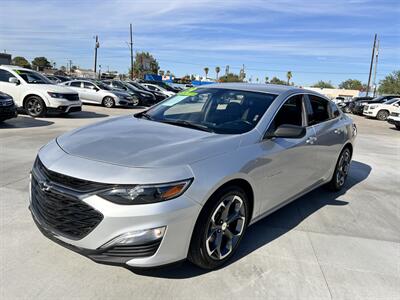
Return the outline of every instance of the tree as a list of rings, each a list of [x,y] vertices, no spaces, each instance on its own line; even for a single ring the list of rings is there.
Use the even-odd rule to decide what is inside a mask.
[[[216,75],[216,80],[218,81],[219,74],[220,70],[220,68],[218,65],[215,69]]]
[[[24,57],[20,56],[17,56],[13,58],[11,63],[14,65],[26,68],[31,68],[31,66],[28,60],[27,61]]]
[[[290,81],[292,77],[292,72],[290,71],[288,71],[286,75],[287,79],[287,85],[290,85]]]
[[[139,78],[144,78],[144,75],[149,73],[154,74],[158,74],[159,66],[159,65],[156,59],[148,52],[140,52],[136,53],[135,59],[133,67],[133,71],[134,77]]]
[[[65,66],[61,66],[60,69],[61,71],[66,72],[67,70],[67,68]]]
[[[286,85],[287,85],[287,82],[278,78],[274,76],[270,81],[271,84]]]
[[[328,82],[326,82],[321,80],[319,81],[313,85],[312,86],[312,87],[321,88],[334,88],[330,81]]]
[[[37,70],[42,71],[46,68],[51,68],[52,66],[51,64],[46,57],[37,57],[33,59],[32,63],[32,67]]]
[[[267,75],[265,78],[265,84],[269,83],[269,77]]]
[[[233,73],[229,73],[225,75],[220,77],[219,80],[221,82],[243,82],[243,79],[238,75]]]
[[[400,70],[396,70],[391,73],[392,74],[387,75],[384,79],[380,81],[380,85],[378,89],[379,93],[382,94],[400,94]]]
[[[206,80],[208,76],[209,69],[210,68],[206,67],[204,69],[205,75]]]
[[[362,82],[356,79],[347,79],[339,84],[339,88],[342,89],[360,90],[364,89],[363,88],[363,86]]]
[[[160,76],[164,76],[165,73],[164,70],[159,70],[159,72],[158,72]]]

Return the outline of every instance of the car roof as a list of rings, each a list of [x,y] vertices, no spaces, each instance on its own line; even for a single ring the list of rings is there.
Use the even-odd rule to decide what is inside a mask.
[[[246,91],[259,92],[274,94],[279,95],[285,93],[289,91],[305,93],[304,92],[315,94],[319,94],[318,93],[300,88],[292,86],[283,85],[267,84],[262,84],[240,83],[216,83],[214,84],[209,84],[200,86],[198,87],[217,88],[230,89]]]

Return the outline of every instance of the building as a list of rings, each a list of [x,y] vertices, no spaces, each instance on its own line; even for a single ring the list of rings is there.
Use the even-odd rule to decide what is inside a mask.
[[[11,65],[11,62],[12,58],[11,54],[4,53],[0,53],[0,65]]]
[[[93,79],[96,78],[96,75],[94,71],[90,69],[83,69],[77,68],[73,73],[74,76],[82,78],[89,78]]]
[[[350,98],[356,97],[359,96],[360,92],[361,91],[355,90],[339,89],[325,88],[307,87],[303,87],[306,89],[314,91],[324,95],[331,99],[333,99],[337,97]]]

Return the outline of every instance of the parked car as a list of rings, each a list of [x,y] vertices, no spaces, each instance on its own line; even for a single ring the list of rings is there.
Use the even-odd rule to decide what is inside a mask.
[[[0,90],[12,96],[17,106],[24,108],[28,114],[34,117],[40,117],[46,115],[47,112],[57,112],[65,114],[73,112],[81,111],[81,102],[77,93],[67,87],[56,85],[38,72],[16,66],[10,66],[2,65],[0,68]]]
[[[361,102],[359,101],[364,102],[370,100],[374,99],[372,98],[374,97],[353,97],[350,102],[345,106],[347,107],[342,107],[342,110],[346,112],[351,112],[349,113],[357,114],[357,112],[355,110],[356,103]],[[348,111],[345,111],[346,110]]]
[[[395,126],[399,131],[400,129],[400,108],[398,105],[391,113],[389,117],[387,118],[387,122],[391,124],[395,125]]]
[[[383,103],[375,103],[369,104],[364,106],[363,115],[369,117],[376,118],[379,120],[385,121],[389,116],[390,114],[396,110],[399,106],[400,102],[400,98],[393,98]]]
[[[354,107],[352,109],[352,113],[355,114],[359,115],[363,115],[364,110],[364,106],[369,104],[376,103],[383,103],[393,98],[400,97],[399,95],[384,95],[386,96],[381,96],[371,99],[364,99],[356,100],[355,103]]]
[[[160,92],[155,91],[151,91],[151,90],[143,86],[139,83],[132,80],[125,81],[135,87],[141,91],[149,92],[153,94],[155,96],[156,100],[157,103],[167,98],[168,97],[164,94]]]
[[[172,86],[162,81],[150,80],[140,80],[139,84],[140,83],[142,84],[144,83],[156,85],[170,92],[176,93],[180,92],[180,89],[175,88]]]
[[[45,77],[51,81],[56,84],[61,83],[62,81],[56,77],[52,75],[50,75],[44,74]]]
[[[138,100],[136,99],[128,93],[122,91],[118,91],[114,90],[106,84],[99,82],[95,82],[87,80],[71,80],[61,84],[69,87],[79,93],[79,97],[83,103],[100,104],[106,107],[110,108],[116,106],[134,106],[134,102]]]
[[[102,82],[110,86],[110,87],[118,89],[123,90],[129,93],[137,99],[138,100],[134,101],[133,106],[143,105],[144,106],[150,106],[156,103],[156,99],[154,95],[152,93],[144,91],[138,89],[134,86],[126,82],[119,80],[102,80]]]
[[[64,82],[72,80],[71,79],[70,77],[59,75],[55,75],[53,76],[60,80],[60,82]]]
[[[351,119],[339,111],[336,105],[323,96],[315,92],[289,86],[244,84],[215,84],[185,91],[133,116],[117,117],[64,134],[41,148],[32,169],[30,209],[37,225],[47,237],[97,262],[134,267],[153,267],[171,263],[187,258],[197,266],[207,269],[217,268],[229,260],[237,249],[248,226],[319,186],[327,184],[334,192],[343,188],[349,171],[356,129]]]
[[[0,122],[2,122],[8,119],[10,119],[18,116],[17,109],[13,100],[11,96],[7,94],[0,92]]]
[[[162,93],[168,97],[174,96],[177,93],[168,90],[158,85],[154,84],[146,83],[142,83],[143,86],[152,91],[158,92]]]

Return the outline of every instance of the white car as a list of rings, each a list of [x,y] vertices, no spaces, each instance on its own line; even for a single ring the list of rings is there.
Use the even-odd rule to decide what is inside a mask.
[[[384,103],[372,103],[364,106],[363,113],[364,116],[376,118],[379,120],[387,120],[391,113],[396,111],[395,110],[399,108],[400,102],[400,98],[393,98]]]
[[[66,87],[60,86],[53,83],[38,72],[28,69],[10,65],[2,65],[0,68],[0,91],[8,94],[12,96],[17,106],[24,108],[28,114],[34,117],[40,117],[51,111],[59,112],[65,114],[72,112],[81,111],[81,106],[82,104],[77,93]]]
[[[151,91],[155,92],[159,92],[169,97],[174,96],[176,93],[169,91],[157,85],[148,83],[143,83],[140,85],[142,85]]]
[[[100,104],[106,107],[110,108],[116,106],[134,106],[134,97],[128,93],[122,91],[118,91],[101,82],[95,81],[97,82],[86,80],[74,80],[65,82],[61,84],[67,86],[79,93],[79,97],[83,103]]]
[[[397,106],[394,111],[393,110],[388,118],[387,117],[387,122],[391,124],[395,125],[396,129],[400,130],[400,107],[398,106]]]

